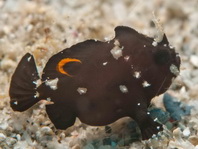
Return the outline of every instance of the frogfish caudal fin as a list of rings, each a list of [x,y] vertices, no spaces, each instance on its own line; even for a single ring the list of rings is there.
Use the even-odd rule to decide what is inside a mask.
[[[9,91],[10,99],[10,105],[14,111],[24,111],[31,107],[32,106],[40,100],[37,96],[37,87],[36,83],[39,78],[38,72],[36,66],[34,58],[30,53],[27,53],[27,54],[23,56],[16,69],[11,79],[10,87]]]

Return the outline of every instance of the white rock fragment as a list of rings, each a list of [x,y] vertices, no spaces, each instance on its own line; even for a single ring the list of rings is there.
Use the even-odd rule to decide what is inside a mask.
[[[6,138],[6,136],[2,133],[0,133],[0,142],[3,142]]]
[[[152,85],[150,84],[146,81],[145,81],[142,83],[143,87],[148,87]]]
[[[139,103],[136,105],[140,106],[142,104]]]
[[[152,44],[155,48],[158,44],[155,40],[152,42]]]
[[[133,75],[134,77],[138,79],[139,78],[141,77],[141,72],[139,71],[135,71]]]
[[[21,135],[19,134],[17,134],[16,137],[19,142],[21,139]]]
[[[118,40],[115,40],[114,45],[115,45],[111,51],[110,51],[112,55],[116,60],[122,56],[122,51],[124,47],[120,47],[120,44]]]
[[[146,45],[143,46],[146,47]]]
[[[183,132],[182,132],[185,137],[187,137],[191,134],[190,131],[189,127],[186,127]]]
[[[108,62],[104,62],[103,65],[104,66],[106,66]]]
[[[52,90],[56,90],[58,88],[57,85],[57,84],[59,80],[60,79],[56,78],[51,80],[47,80],[46,79],[45,84],[51,88]]]
[[[193,54],[190,58],[190,62],[191,62],[193,66],[198,67],[198,56],[194,55]]]
[[[124,85],[120,85],[119,87],[121,92],[123,93],[127,93],[128,92],[128,88]]]
[[[34,26],[31,24],[29,24],[26,28],[27,32],[31,32],[32,31]]]
[[[180,72],[179,71],[177,67],[178,66],[176,66],[173,64],[171,64],[170,69],[171,73],[172,73],[177,76],[178,76]]]
[[[77,90],[80,95],[85,94],[87,92],[87,88],[79,87]]]

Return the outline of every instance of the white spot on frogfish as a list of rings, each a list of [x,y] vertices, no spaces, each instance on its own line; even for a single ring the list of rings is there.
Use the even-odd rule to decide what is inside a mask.
[[[18,102],[16,101],[12,103],[15,105],[18,105]]]
[[[150,84],[146,81],[145,81],[142,83],[143,87],[148,87],[152,85]]]
[[[141,72],[139,71],[135,71],[133,75],[134,77],[138,79],[139,78],[141,77]]]
[[[120,44],[118,40],[115,40],[114,45],[116,46],[112,47],[114,48],[110,50],[112,51],[110,51],[112,55],[116,60],[122,56],[122,51],[124,47],[120,47]]]
[[[128,56],[128,55],[124,57],[124,60],[127,61],[129,60],[130,56]]]
[[[56,90],[58,88],[57,85],[57,84],[59,80],[58,78],[54,78],[56,79],[47,80],[46,79],[45,84],[51,88],[52,90]]]
[[[152,42],[152,44],[155,48],[158,44],[155,40]]]
[[[108,62],[104,62],[103,65],[103,66],[107,65]]]
[[[128,91],[127,87],[124,85],[120,85],[119,87],[121,92],[123,93],[127,93]]]
[[[31,58],[31,56],[27,58],[27,61],[30,62]]]
[[[179,69],[177,67],[177,65],[176,67],[173,63],[170,67],[170,69],[171,73],[172,73],[177,76],[178,74],[179,76]]]
[[[79,87],[77,90],[80,95],[85,94],[87,92],[87,88]]]

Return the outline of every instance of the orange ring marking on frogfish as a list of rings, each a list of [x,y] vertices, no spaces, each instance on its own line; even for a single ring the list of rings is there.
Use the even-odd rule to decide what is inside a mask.
[[[57,65],[57,71],[70,77],[72,77],[72,75],[71,75],[64,70],[63,67],[65,65],[68,63],[73,62],[77,62],[82,63],[79,59],[71,58],[65,58],[61,60],[60,60]]]

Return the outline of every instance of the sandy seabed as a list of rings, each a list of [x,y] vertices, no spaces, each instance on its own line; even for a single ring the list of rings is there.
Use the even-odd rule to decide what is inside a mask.
[[[198,0],[179,0],[175,1],[169,0],[149,0],[151,1],[137,0],[59,0],[55,1],[49,0],[0,0],[0,148],[5,149],[40,149],[44,148],[55,149],[95,149],[93,148],[105,149],[117,148],[128,149],[198,149],[198,66]],[[153,18],[153,12],[155,12],[155,16],[159,19],[170,42],[181,56],[182,61],[180,74],[174,82],[168,92],[173,96],[183,103],[193,107],[190,116],[184,116],[179,126],[170,131],[168,136],[161,137],[160,140],[153,139],[146,141],[141,141],[127,142],[126,139],[130,140],[127,132],[124,128],[128,121],[127,117],[111,125],[112,133],[107,133],[104,127],[94,127],[81,124],[78,119],[74,126],[64,131],[56,130],[46,115],[44,103],[40,102],[32,108],[22,113],[13,111],[10,107],[8,94],[10,79],[19,61],[24,54],[28,52],[33,53],[40,71],[41,71],[48,59],[57,52],[77,43],[89,39],[106,40],[114,38],[114,28],[119,25],[124,25],[129,26],[144,34],[152,37],[157,35],[157,30],[152,22]],[[120,140],[119,142],[112,142],[104,141],[105,138],[116,138]],[[156,105],[163,107],[159,97]]]

